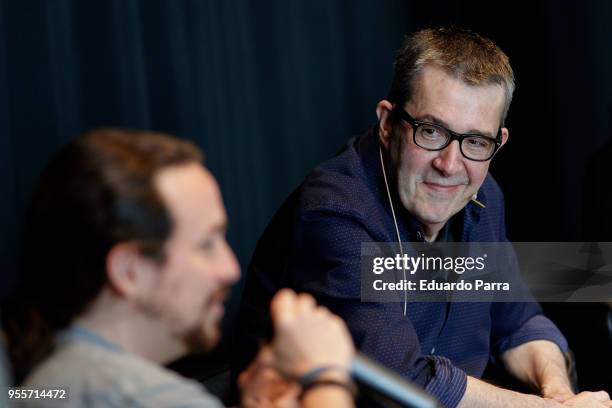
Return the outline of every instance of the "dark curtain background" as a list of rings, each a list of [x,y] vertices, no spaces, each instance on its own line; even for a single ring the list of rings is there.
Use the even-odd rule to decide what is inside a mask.
[[[507,3],[434,1],[427,2],[346,0],[330,1],[269,0],[263,1],[129,0],[86,1],[70,0],[0,0],[0,243],[1,293],[9,290],[14,281],[22,217],[32,185],[46,160],[58,146],[95,126],[125,126],[168,132],[193,140],[207,152],[207,163],[220,182],[230,219],[229,238],[244,269],[258,237],[280,203],[314,165],[332,155],[350,135],[364,130],[375,121],[374,104],[384,97],[391,80],[393,55],[404,35],[422,27],[455,24],[473,29],[495,40],[510,56],[517,78],[517,89],[508,122],[512,137],[491,168],[506,194],[509,237],[516,241],[612,240],[609,202],[611,150],[603,147],[611,142],[612,74],[612,4],[605,0],[530,2],[526,5]],[[546,308],[566,332],[578,356],[584,386],[612,389],[609,372],[612,368],[609,332],[605,329],[606,305],[559,305]],[[238,303],[231,303],[229,325]],[[599,165],[590,166],[594,157]]]

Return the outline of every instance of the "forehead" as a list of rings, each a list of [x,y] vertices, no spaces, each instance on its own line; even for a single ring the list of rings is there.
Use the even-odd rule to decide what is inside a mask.
[[[195,235],[211,231],[222,226],[226,220],[226,215],[218,185],[211,173],[201,165],[197,163],[190,163],[167,167],[161,170],[154,176],[154,182],[173,220],[175,233]]]
[[[428,115],[444,121],[451,126],[458,132],[467,132],[475,130],[496,134],[501,120],[505,100],[503,87],[494,84],[478,86],[468,84],[450,74],[442,68],[435,65],[427,65],[415,77],[413,81],[413,90],[411,99],[407,104],[410,108],[411,113],[417,118]]]

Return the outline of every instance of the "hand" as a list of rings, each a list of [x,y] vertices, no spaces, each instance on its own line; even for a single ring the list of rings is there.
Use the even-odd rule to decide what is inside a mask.
[[[562,403],[574,396],[570,383],[566,367],[565,359],[560,349],[555,343],[545,340],[534,340],[510,349],[505,352],[502,356],[502,360],[510,373],[533,388],[539,390],[542,397]]]
[[[597,408],[612,407],[612,403],[608,394],[604,391],[600,391],[598,392],[582,392],[567,400],[563,404],[567,406],[579,408]]]
[[[238,379],[238,383],[241,391],[241,406],[245,408],[296,408],[300,407],[299,396],[301,389],[297,384],[284,378],[272,365],[273,361],[272,352],[269,346],[264,346],[260,351],[254,361],[245,371],[241,373]]]
[[[552,399],[558,402],[562,403],[571,398],[575,396],[575,395],[571,389],[568,381],[551,381],[542,385],[541,390],[540,390],[542,397]]]
[[[304,294],[298,295],[288,289],[283,289],[272,299],[271,312],[274,328],[274,338],[272,344],[272,351],[275,366],[281,373],[292,378],[298,378],[314,368],[331,365],[343,368],[348,372],[351,360],[354,355],[354,349],[351,337],[343,321],[323,307],[318,307],[315,301],[310,295]]]

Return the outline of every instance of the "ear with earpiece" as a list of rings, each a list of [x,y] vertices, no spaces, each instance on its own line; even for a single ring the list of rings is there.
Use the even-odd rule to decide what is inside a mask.
[[[387,100],[381,100],[377,105],[376,109],[376,113],[378,118],[378,122],[379,140],[382,146],[388,149],[392,133],[392,125],[391,116],[393,109],[393,104]]]

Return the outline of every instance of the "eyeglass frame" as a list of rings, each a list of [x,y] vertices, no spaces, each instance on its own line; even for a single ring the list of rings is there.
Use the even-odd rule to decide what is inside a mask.
[[[500,127],[495,138],[491,138],[480,134],[463,134],[452,131],[444,126],[432,123],[419,121],[415,119],[402,107],[397,103],[393,109],[393,112],[399,114],[400,118],[412,126],[413,130],[413,140],[416,146],[428,151],[439,151],[443,150],[451,144],[456,139],[459,143],[460,151],[463,157],[472,161],[483,162],[491,160],[502,144],[502,128]],[[442,147],[434,149],[424,147],[417,143],[416,138],[416,133],[418,128],[424,125],[437,127],[446,131],[450,136],[447,142]],[[486,159],[474,159],[469,157],[463,152],[462,141],[469,137],[474,137],[486,139],[494,142],[494,148],[490,156]]]

